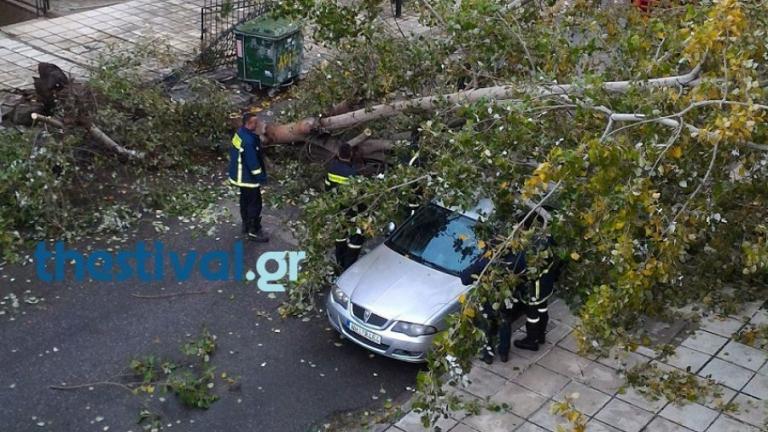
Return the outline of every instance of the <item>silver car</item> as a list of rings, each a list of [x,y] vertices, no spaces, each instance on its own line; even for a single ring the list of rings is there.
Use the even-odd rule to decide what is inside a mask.
[[[490,200],[481,200],[475,208],[467,212],[448,209],[433,203],[421,208],[401,226],[391,234],[387,240],[362,257],[339,277],[327,300],[327,313],[332,326],[348,339],[378,354],[409,362],[424,362],[436,334],[446,328],[445,317],[459,310],[459,297],[471,287],[462,283],[461,273],[481,255],[474,228],[478,221],[493,210]]]

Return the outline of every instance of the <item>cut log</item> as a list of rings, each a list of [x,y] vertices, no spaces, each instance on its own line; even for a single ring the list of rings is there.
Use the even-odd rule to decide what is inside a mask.
[[[363,132],[355,137],[348,141],[348,144],[352,147],[358,146],[359,144],[364,142],[372,135],[372,131],[370,129],[366,128]]]

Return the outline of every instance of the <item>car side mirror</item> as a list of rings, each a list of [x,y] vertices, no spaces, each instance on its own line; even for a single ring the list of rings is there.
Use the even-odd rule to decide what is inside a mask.
[[[392,234],[395,230],[396,229],[396,225],[395,223],[390,221],[387,226],[387,230],[388,234]]]

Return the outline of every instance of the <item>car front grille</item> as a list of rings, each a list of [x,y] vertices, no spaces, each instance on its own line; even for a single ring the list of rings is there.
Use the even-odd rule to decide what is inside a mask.
[[[361,321],[371,326],[380,327],[384,326],[388,320],[385,318],[375,314],[371,313],[367,320],[365,320],[365,315],[366,309],[354,303],[353,302],[352,309],[353,315]]]

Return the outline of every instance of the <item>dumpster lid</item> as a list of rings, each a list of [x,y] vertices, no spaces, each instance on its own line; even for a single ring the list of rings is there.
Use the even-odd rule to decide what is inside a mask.
[[[262,36],[270,38],[278,38],[295,32],[299,30],[299,24],[285,18],[265,15],[243,23],[239,25],[234,29],[238,32],[253,35]]]

